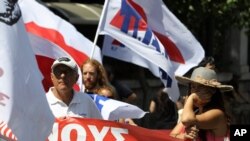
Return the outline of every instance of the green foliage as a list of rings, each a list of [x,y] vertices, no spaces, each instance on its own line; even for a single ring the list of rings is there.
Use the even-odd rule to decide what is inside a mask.
[[[226,28],[234,26],[234,27],[241,28],[246,27],[244,28],[250,29],[250,1],[248,0],[213,0],[215,1],[209,0],[174,0],[176,1],[170,0],[164,0],[165,3],[170,10],[187,26],[191,28],[192,29],[197,29],[202,25],[211,20],[215,22],[217,27],[226,29]]]
[[[233,28],[237,28],[239,29],[246,28],[249,35],[250,35],[250,0],[163,0],[169,9],[187,26],[200,42],[206,51],[206,55],[211,55],[217,58],[221,57],[221,54],[223,54],[223,47],[225,47],[225,38],[227,30]]]

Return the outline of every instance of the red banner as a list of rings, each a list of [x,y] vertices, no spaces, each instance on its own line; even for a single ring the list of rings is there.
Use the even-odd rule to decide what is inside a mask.
[[[82,118],[69,118],[65,119],[58,119],[56,123],[54,125],[52,134],[49,136],[48,141],[103,141],[113,141],[117,140],[134,141],[178,141],[178,139],[173,138],[169,136],[170,130],[152,130],[140,127],[128,125],[129,124],[123,124],[116,122],[109,121],[103,120],[92,119]]]

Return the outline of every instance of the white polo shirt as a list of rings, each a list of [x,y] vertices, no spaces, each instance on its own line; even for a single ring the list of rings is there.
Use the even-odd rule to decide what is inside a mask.
[[[74,95],[72,100],[69,105],[69,106],[67,105],[62,101],[55,97],[51,89],[53,88],[52,86],[46,94],[47,100],[52,111],[55,117],[62,117],[67,116],[78,117],[95,118],[102,119],[102,117],[97,107],[93,101],[88,95],[81,92],[78,92],[74,91]]]

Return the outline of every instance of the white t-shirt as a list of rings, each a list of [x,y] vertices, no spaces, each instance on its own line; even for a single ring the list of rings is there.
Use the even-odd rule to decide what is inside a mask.
[[[178,112],[178,119],[177,123],[181,122],[181,116],[183,111],[183,107],[182,109],[179,109]]]
[[[74,91],[74,95],[72,100],[69,105],[67,105],[62,101],[55,97],[51,89],[53,88],[52,86],[46,94],[47,100],[49,104],[51,110],[55,117],[61,117],[68,116],[75,117],[79,117],[94,118],[103,119],[97,107],[91,98],[86,94],[82,92],[78,92]]]

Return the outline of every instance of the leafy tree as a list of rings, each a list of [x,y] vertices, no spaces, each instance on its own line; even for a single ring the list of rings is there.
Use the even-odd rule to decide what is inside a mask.
[[[216,58],[220,57],[223,50],[226,33],[227,30],[233,28],[240,28],[238,29],[246,28],[249,35],[250,23],[250,1],[248,0],[200,0],[163,0],[169,9],[187,26],[200,42],[206,51],[206,55],[212,55]]]

